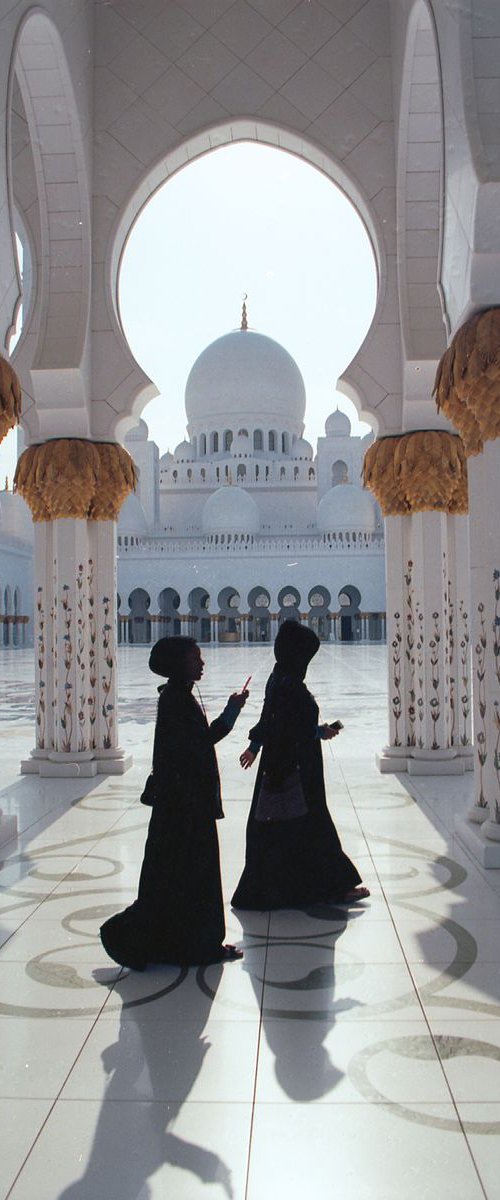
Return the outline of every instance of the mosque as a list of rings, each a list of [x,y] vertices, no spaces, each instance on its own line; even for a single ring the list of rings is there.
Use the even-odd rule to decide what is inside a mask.
[[[373,437],[352,437],[349,418],[338,409],[329,416],[315,453],[303,436],[306,398],[303,379],[291,355],[274,340],[249,329],[245,303],[240,328],[219,338],[202,352],[189,373],[185,395],[188,439],[160,458],[143,420],[125,441],[139,471],[138,489],[125,500],[118,522],[119,641],[131,644],[148,643],[160,636],[188,631],[201,642],[226,644],[270,642],[282,620],[289,616],[307,622],[324,641],[382,640],[385,636],[385,571],[383,522],[377,502],[360,484],[364,454]]]
[[[308,623],[323,641],[380,641],[385,639],[385,553],[383,519],[377,502],[361,484],[364,455],[374,436],[352,437],[350,419],[338,409],[329,416],[315,453],[303,436],[306,396],[302,375],[289,353],[274,340],[249,329],[245,303],[240,328],[216,340],[201,353],[188,376],[185,397],[188,439],[161,457],[143,419],[124,441],[138,469],[136,490],[126,498],[118,518],[118,643],[147,645],[161,636],[187,631],[204,644],[264,643],[273,641],[281,620],[292,617]],[[33,528],[26,502],[7,487],[0,495],[0,578],[3,582],[1,619],[5,646],[33,646],[32,558]]]

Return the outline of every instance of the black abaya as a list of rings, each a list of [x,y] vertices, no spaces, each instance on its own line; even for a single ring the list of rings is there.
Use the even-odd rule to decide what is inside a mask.
[[[234,907],[245,909],[271,909],[300,906],[341,898],[361,881],[359,873],[342,849],[336,829],[327,808],[324,781],[321,742],[318,737],[318,706],[300,678],[288,674],[276,666],[267,684],[264,706],[259,722],[250,733],[251,740],[263,748],[247,826],[245,868],[231,902]],[[255,820],[257,799],[264,770],[272,784],[277,785],[298,765],[308,809],[307,815],[290,820],[265,823]]]
[[[214,744],[230,731],[235,713],[227,712],[209,725],[203,711],[192,695],[190,684],[171,681],[161,689],[155,733],[153,768],[155,794],[136,902],[101,927],[101,939],[109,956],[124,966],[143,967],[149,962],[199,964],[221,960],[225,929],[216,818],[221,815],[219,778]]]

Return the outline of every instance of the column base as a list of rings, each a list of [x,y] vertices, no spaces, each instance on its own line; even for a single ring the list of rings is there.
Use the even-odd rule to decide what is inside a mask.
[[[454,752],[450,757],[444,757],[440,756],[436,758],[430,757],[431,752],[429,752],[429,757],[413,757],[413,755],[408,758],[408,774],[411,776],[425,776],[464,775],[466,768],[466,759],[456,756]]]
[[[500,840],[490,840],[487,835],[487,826],[496,824],[487,820],[480,824],[462,819],[456,822],[455,832],[457,840],[472,856],[479,865],[487,869],[500,869]]]
[[[376,765],[381,773],[403,773],[407,771],[407,767],[408,747],[386,746],[375,756]]]
[[[376,754],[376,764],[381,773],[407,773],[412,776],[425,775],[462,775],[467,769],[473,769],[473,759],[466,755],[459,754],[454,748],[446,750],[421,750],[414,747],[404,747],[386,746],[381,752]]]
[[[44,778],[92,778],[98,775],[122,775],[133,766],[133,756],[118,748],[108,750],[101,750],[70,753],[53,752],[34,750],[30,758],[20,763],[20,774],[36,774]]]

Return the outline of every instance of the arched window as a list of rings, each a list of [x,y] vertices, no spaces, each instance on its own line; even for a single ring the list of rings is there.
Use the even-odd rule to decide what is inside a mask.
[[[233,433],[229,430],[224,431],[223,443],[223,447],[224,451],[230,450],[232,444],[233,438]]]
[[[218,453],[219,449],[219,438],[217,432],[212,432],[210,439],[210,447],[212,453]]]
[[[281,447],[282,453],[287,454],[289,451],[289,436],[287,432],[283,432],[281,436]]]
[[[276,435],[274,431],[270,431],[268,435],[268,446],[270,452],[276,452]]]
[[[333,487],[341,483],[348,482],[348,471],[347,464],[342,460],[336,460],[333,464],[331,470],[331,486]]]
[[[260,430],[255,430],[253,437],[253,444],[254,450],[262,451],[264,447],[263,438],[263,432]]]
[[[204,468],[201,468],[200,474],[201,476],[201,481],[204,483],[206,479],[206,472]]]
[[[192,470],[193,469],[189,468],[187,470],[187,478],[189,482],[192,482]]]
[[[238,430],[238,436],[244,436],[248,437],[248,430],[243,428]]]
[[[246,467],[245,465],[240,463],[237,468],[237,478],[240,479],[244,479],[246,476]]]
[[[206,444],[207,446],[206,438],[206,434],[201,434],[200,436],[199,451],[200,457],[206,456]]]

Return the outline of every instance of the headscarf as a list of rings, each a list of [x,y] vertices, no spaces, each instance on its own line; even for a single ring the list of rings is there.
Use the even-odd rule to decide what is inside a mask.
[[[149,666],[152,672],[166,678],[185,679],[184,665],[187,652],[197,645],[195,639],[185,636],[173,636],[163,638],[156,642],[151,651],[149,662]]]
[[[317,652],[320,646],[320,641],[314,631],[295,620],[285,620],[280,627],[274,645],[274,654],[278,668],[286,674],[303,679],[306,673],[308,664]]]

